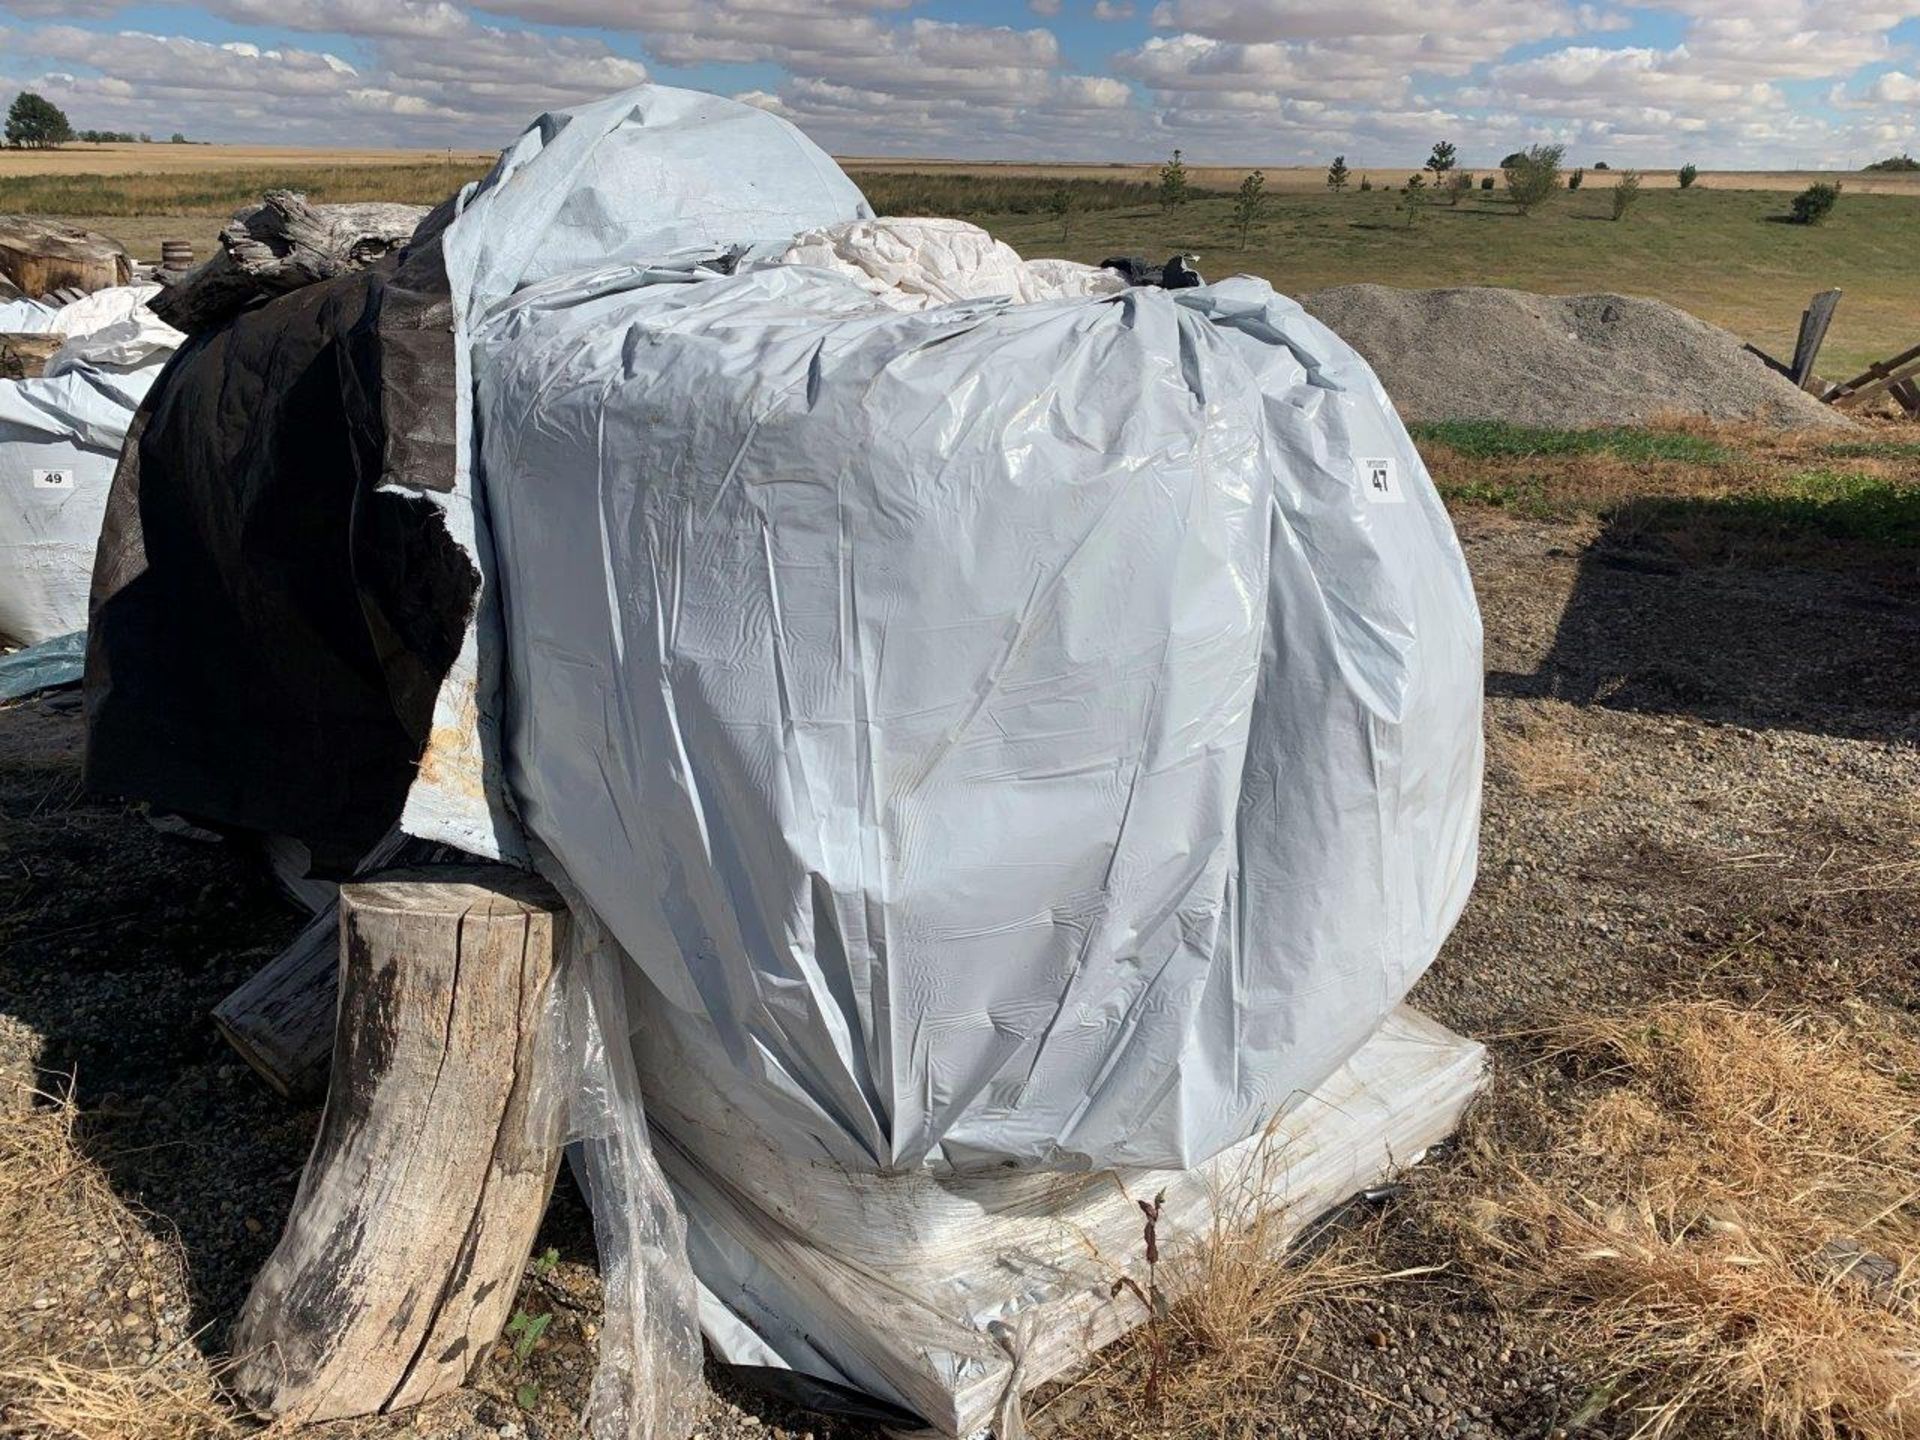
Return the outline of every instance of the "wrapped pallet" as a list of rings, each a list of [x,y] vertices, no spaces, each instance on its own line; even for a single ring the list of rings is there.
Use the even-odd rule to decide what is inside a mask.
[[[585,1168],[612,1286],[593,1432],[679,1423],[693,1262],[701,1327],[724,1359],[805,1374],[953,1435],[1015,1421],[1019,1392],[1137,1320],[1123,1294],[1136,1194],[1166,1193],[1169,1234],[1201,1230],[1227,1170],[1275,1132],[1299,1139],[1282,1201],[1309,1217],[1446,1134],[1475,1081],[1478,1049],[1400,1007],[1459,914],[1473,880],[1481,779],[1479,616],[1459,547],[1418,455],[1367,365],[1329,331],[1255,278],[1164,291],[1066,262],[1031,262],[957,221],[878,219],[833,162],[777,116],[713,97],[647,87],[538,121],[395,259],[249,310],[176,365],[120,481],[132,497],[107,545],[90,687],[91,773],[198,814],[344,844],[400,829],[473,855],[538,864],[569,902],[593,999],[576,1113],[603,1120]],[[339,455],[287,502],[319,508],[294,545],[249,522],[303,462],[298,421],[341,415]],[[211,635],[218,659],[186,687],[168,665]],[[237,419],[218,400],[236,382],[259,398]],[[296,774],[276,773],[267,744],[303,754]],[[196,455],[233,454],[216,487]],[[336,704],[365,728],[313,723]]]
[[[145,308],[157,286],[127,286],[98,291],[61,308],[23,300],[0,304],[0,328],[61,338],[42,375],[0,382],[0,640],[30,645],[85,628],[92,565],[114,469],[135,410],[181,337]]]

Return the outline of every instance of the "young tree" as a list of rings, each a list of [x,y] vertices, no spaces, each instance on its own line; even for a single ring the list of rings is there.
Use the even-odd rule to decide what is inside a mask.
[[[1638,171],[1630,169],[1620,173],[1613,188],[1611,197],[1613,221],[1622,221],[1638,198],[1641,178]]]
[[[1411,229],[1418,220],[1428,201],[1427,185],[1424,174],[1416,173],[1408,178],[1403,196],[1398,206],[1406,216],[1406,227]]]
[[[1567,187],[1570,192],[1577,191],[1585,180],[1585,169],[1578,167],[1568,176]]]
[[[1475,176],[1469,171],[1454,171],[1446,177],[1444,186],[1450,206],[1457,206],[1462,198],[1471,193],[1475,183]]]
[[[1350,173],[1343,154],[1335,157],[1327,172],[1326,183],[1329,188],[1337,193],[1343,191],[1347,186]]]
[[[1693,186],[1698,176],[1698,167],[1690,162],[1683,165],[1677,173],[1678,186],[1682,190],[1687,190]]]
[[[1434,174],[1436,179],[1455,168],[1457,161],[1457,153],[1455,145],[1448,141],[1441,141],[1434,145],[1424,168]]]
[[[1072,217],[1076,198],[1072,186],[1064,182],[1057,185],[1048,198],[1047,208],[1050,213],[1059,219],[1061,226],[1061,241],[1069,240]]]
[[[42,148],[60,145],[74,139],[74,133],[66,115],[55,105],[35,92],[23,91],[17,95],[8,112],[5,127],[5,138],[12,145],[31,148]]]
[[[1190,186],[1181,150],[1175,148],[1169,162],[1161,167],[1159,179],[1159,199],[1163,211],[1169,213],[1185,204],[1190,197]]]
[[[1254,170],[1244,177],[1236,193],[1234,208],[1234,220],[1239,229],[1242,251],[1248,248],[1251,229],[1265,217],[1268,201],[1264,193],[1264,176],[1262,171]]]
[[[1369,175],[1363,174],[1360,182],[1359,189],[1363,192],[1368,192],[1372,190],[1373,186]]]
[[[1550,198],[1558,187],[1561,165],[1565,147],[1561,145],[1535,145],[1509,158],[1514,162],[1506,167],[1507,190],[1519,214],[1526,215]]]

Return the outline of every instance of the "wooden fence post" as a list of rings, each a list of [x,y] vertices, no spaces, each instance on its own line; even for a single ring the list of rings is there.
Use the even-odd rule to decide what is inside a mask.
[[[557,1169],[565,1127],[557,1058],[543,1042],[542,1018],[568,920],[563,903],[543,882],[502,866],[403,872],[341,887],[341,996],[327,1102],[321,1126],[281,1241],[257,1278],[235,1329],[233,1387],[260,1410],[304,1423],[409,1408],[458,1386],[504,1326]]]

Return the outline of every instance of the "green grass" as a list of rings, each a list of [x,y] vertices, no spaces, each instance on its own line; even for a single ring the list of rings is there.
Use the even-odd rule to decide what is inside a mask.
[[[1375,171],[1373,192],[1272,194],[1269,215],[1242,250],[1227,195],[1206,191],[1171,215],[1158,208],[1150,181],[1082,178],[1065,183],[1075,206],[1065,228],[1049,207],[1062,182],[1045,177],[869,172],[859,180],[881,213],[950,215],[978,222],[1028,256],[1060,255],[1095,263],[1111,255],[1197,252],[1208,276],[1253,272],[1294,296],[1341,283],[1370,282],[1410,287],[1493,285],[1560,294],[1607,290],[1650,296],[1674,303],[1778,356],[1790,353],[1802,309],[1814,291],[1836,285],[1845,292],[1822,358],[1821,371],[1838,380],[1920,340],[1920,315],[1914,304],[1913,236],[1920,233],[1920,195],[1846,193],[1826,223],[1816,227],[1779,223],[1788,203],[1781,192],[1709,189],[1645,191],[1627,220],[1612,222],[1608,190],[1562,191],[1531,216],[1520,217],[1502,193],[1474,190],[1460,205],[1431,204],[1410,230],[1396,208],[1405,176]],[[168,217],[225,216],[269,187],[293,188],[321,202],[361,198],[435,204],[485,167],[427,164],[148,175],[23,176],[0,179],[0,212],[45,212],[88,222],[110,234]]]
[[[1775,493],[1730,497],[1717,502],[1727,515],[1773,530],[1811,534],[1837,540],[1856,540],[1903,549],[1920,547],[1920,486],[1895,482],[1877,475],[1822,469],[1803,472],[1787,478]]]
[[[1832,458],[1847,459],[1920,460],[1920,441],[1861,441],[1833,443],[1822,447],[1821,454]]]
[[[1436,441],[1472,458],[1503,458],[1607,454],[1628,461],[1666,460],[1702,464],[1716,463],[1729,457],[1728,449],[1716,442],[1696,435],[1628,427],[1608,427],[1572,430],[1529,427],[1493,421],[1448,421],[1414,425],[1410,432],[1417,441]]]
[[[1531,216],[1519,216],[1501,193],[1476,191],[1458,206],[1431,205],[1410,231],[1396,209],[1399,193],[1277,194],[1246,250],[1240,248],[1229,199],[1208,195],[1167,216],[1153,203],[1088,209],[1073,216],[1064,241],[1060,221],[1038,205],[1022,212],[958,209],[1027,255],[1060,255],[1093,263],[1112,254],[1139,253],[1158,260],[1177,250],[1198,252],[1205,275],[1254,272],[1294,296],[1337,284],[1369,282],[1408,287],[1493,285],[1550,293],[1616,291],[1665,299],[1778,355],[1790,354],[1802,310],[1815,290],[1838,285],[1845,292],[1821,359],[1821,371],[1839,379],[1920,340],[1920,315],[1914,304],[1913,236],[1920,231],[1920,196],[1846,194],[1827,222],[1817,228],[1780,223],[1788,198],[1776,192],[1698,189],[1645,192],[1627,220],[1611,222],[1608,190],[1563,191]]]

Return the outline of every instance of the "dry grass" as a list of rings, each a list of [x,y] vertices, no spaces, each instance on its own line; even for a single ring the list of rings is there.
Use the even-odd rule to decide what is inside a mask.
[[[219,1399],[214,1375],[197,1350],[183,1338],[154,1363],[138,1363],[119,1352],[112,1329],[89,1333],[87,1323],[102,1317],[83,1301],[88,1292],[111,1297],[110,1319],[144,1296],[151,1303],[185,1294],[185,1264],[175,1243],[157,1238],[114,1193],[105,1174],[76,1144],[77,1113],[70,1096],[48,1096],[7,1081],[0,1097],[0,1344],[0,1436],[53,1440],[204,1440],[243,1433]]]
[[[1701,1000],[1619,1017],[1580,1017],[1533,1036],[1540,1089],[1512,1082],[1468,1131],[1465,1161],[1432,1187],[1426,1210],[1468,1269],[1521,1324],[1607,1378],[1599,1394],[1653,1440],[1718,1427],[1787,1440],[1846,1436],[1864,1440],[1913,1440],[1920,1430],[1920,1045],[1861,1010],[1834,1017],[1772,1015]]]
[[[1608,777],[1608,767],[1583,741],[1580,708],[1560,700],[1541,700],[1511,706],[1489,717],[1487,736],[1489,760],[1497,776],[1538,797],[1570,801],[1599,793]]]
[[[1379,1259],[1383,1247],[1372,1225],[1328,1229],[1305,1242],[1296,1242],[1297,1227],[1284,1208],[1266,1199],[1282,1188],[1271,1171],[1285,1161],[1279,1144],[1259,1146],[1246,1172],[1222,1185],[1208,1232],[1189,1242],[1167,1244],[1159,1267],[1161,1291],[1156,1317],[1101,1353],[1079,1378],[1040,1397],[1029,1412],[1038,1433],[1084,1440],[1135,1440],[1143,1435],[1247,1440],[1266,1433],[1268,1407],[1287,1375],[1304,1371],[1349,1383],[1319,1366],[1321,1326],[1328,1311],[1378,1293],[1379,1287],[1427,1270],[1388,1272]],[[1391,1407],[1388,1396],[1369,1396]]]
[[[229,170],[330,168],[352,166],[422,165],[434,162],[490,166],[495,153],[430,149],[316,148],[289,146],[154,143],[98,144],[77,143],[52,149],[37,150],[0,147],[0,177],[31,175],[82,175],[187,174]]]

